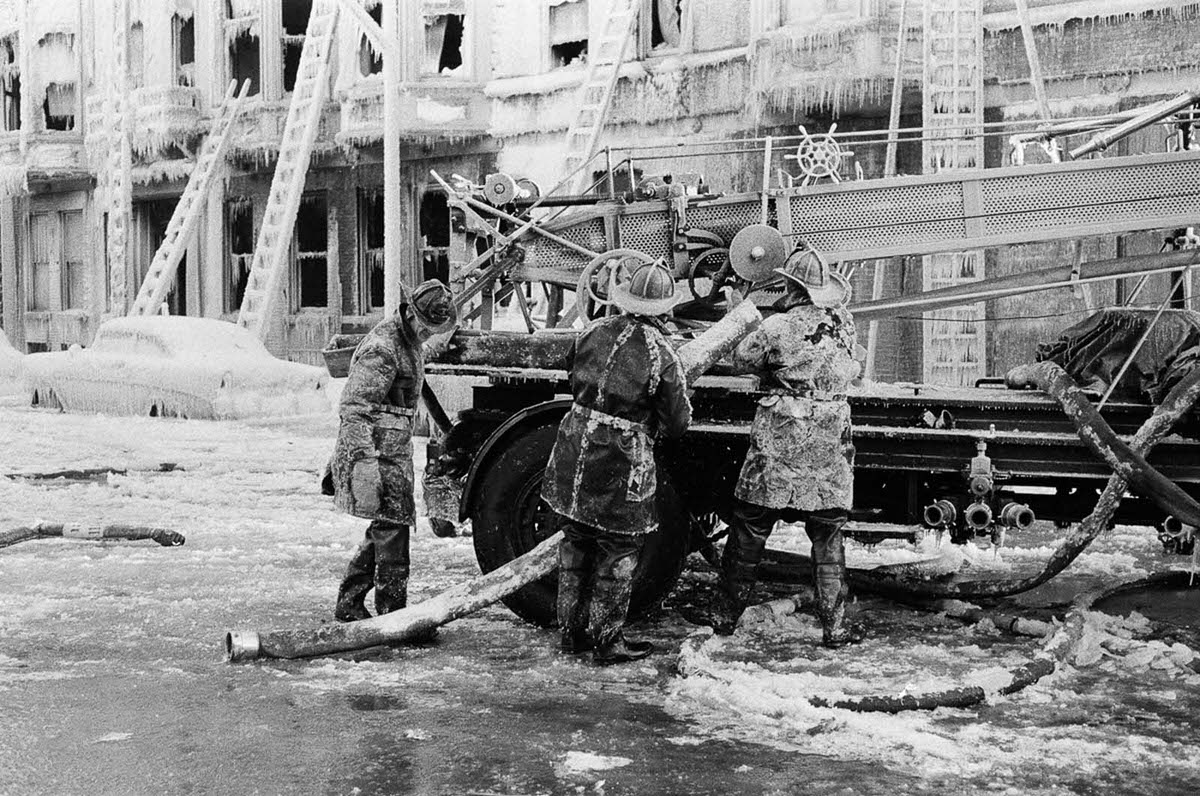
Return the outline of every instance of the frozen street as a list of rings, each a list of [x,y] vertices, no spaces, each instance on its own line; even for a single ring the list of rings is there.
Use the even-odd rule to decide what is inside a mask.
[[[247,423],[82,416],[27,409],[10,400],[0,410],[3,473],[113,467],[128,473],[86,480],[0,479],[0,529],[46,521],[152,524],[185,533],[185,546],[52,539],[29,541],[0,551],[0,793],[232,793],[613,794],[636,793],[1194,793],[1200,778],[1195,715],[1200,703],[1200,680],[1192,650],[1139,619],[1094,619],[1076,665],[985,707],[890,715],[812,707],[808,695],[920,692],[980,681],[1029,657],[1040,643],[869,599],[857,603],[871,636],[862,647],[833,652],[820,649],[815,620],[788,615],[721,641],[685,621],[673,606],[706,600],[714,575],[698,563],[662,613],[634,626],[664,650],[641,664],[599,669],[556,652],[557,634],[527,626],[499,605],[442,629],[436,643],[310,660],[226,664],[220,646],[226,629],[281,629],[329,622],[337,582],[364,523],[337,513],[316,483],[336,431],[333,415]],[[1166,565],[1150,530],[1118,528],[1100,539],[1064,576],[1021,600],[1025,605],[1058,605],[1084,586],[1125,579]],[[424,523],[414,538],[413,600],[478,573],[470,538],[436,539]],[[1048,552],[1048,539],[1007,548],[1003,566],[1026,566]],[[852,564],[888,554],[851,545]],[[783,544],[797,544],[802,534],[779,532]]]

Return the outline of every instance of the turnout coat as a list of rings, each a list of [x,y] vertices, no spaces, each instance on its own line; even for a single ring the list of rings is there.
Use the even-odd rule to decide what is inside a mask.
[[[804,304],[767,318],[759,328],[740,343],[732,356],[737,369],[759,375],[762,388],[771,393],[760,399],[751,433],[751,442],[735,492],[738,499],[769,508],[790,508],[807,511],[852,507],[854,450],[846,389],[859,374],[861,365],[855,358],[855,328],[851,313],[844,307],[822,308]]]
[[[415,523],[412,425],[424,378],[423,343],[406,308],[376,325],[359,343],[352,358],[348,378],[339,406],[340,424],[331,467],[336,507],[354,516],[411,525]],[[378,461],[378,511],[373,511],[363,505],[362,484],[357,495],[352,483],[356,466],[369,465],[370,460]]]
[[[657,435],[676,437],[683,435],[692,417],[681,363],[656,320],[640,316],[620,315],[597,322],[577,339],[573,353],[570,378],[574,404],[561,423],[545,474],[542,495],[552,509],[574,521],[612,533],[641,535],[656,530],[658,523],[655,509],[656,473],[652,439]]]

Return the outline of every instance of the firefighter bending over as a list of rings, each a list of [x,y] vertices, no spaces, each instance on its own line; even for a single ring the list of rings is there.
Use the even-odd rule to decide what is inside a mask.
[[[575,655],[594,648],[593,663],[606,665],[642,659],[652,651],[651,643],[625,639],[623,629],[630,601],[632,578],[646,536],[658,528],[655,504],[656,472],[653,445],[654,436],[679,437],[686,431],[691,415],[682,365],[664,335],[663,318],[675,304],[675,283],[670,272],[661,261],[636,267],[628,283],[614,288],[614,302],[625,314],[605,319],[588,328],[576,341],[569,378],[575,403],[561,423],[547,467],[542,496],[566,521],[560,555],[558,604],[557,609],[563,651]]]
[[[438,280],[428,280],[417,287],[392,316],[376,325],[356,347],[339,407],[340,425],[331,467],[336,506],[342,511],[371,521],[341,583],[335,608],[335,619],[346,622],[369,618],[364,596],[374,587],[376,612],[380,615],[406,607],[409,572],[410,530],[415,521],[412,425],[424,381],[424,359],[446,346],[455,324],[450,290]]]
[[[760,400],[751,432],[751,441],[735,492],[735,506],[723,558],[724,592],[712,619],[716,633],[731,634],[755,587],[757,566],[776,521],[796,522],[803,518],[812,546],[813,578],[824,646],[838,647],[861,640],[861,633],[844,622],[847,587],[842,531],[852,504],[854,455],[847,387],[859,375],[854,322],[846,306],[850,296],[849,282],[832,270],[815,251],[798,247],[779,271],[787,284],[781,312],[766,319],[761,327],[741,342],[733,355],[735,368],[760,376],[762,389],[771,393]]]

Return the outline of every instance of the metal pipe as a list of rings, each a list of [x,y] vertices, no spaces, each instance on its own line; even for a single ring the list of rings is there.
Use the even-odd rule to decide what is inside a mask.
[[[987,279],[973,283],[928,291],[920,294],[860,303],[849,307],[856,320],[892,317],[904,311],[928,311],[1055,288],[1100,281],[1107,281],[1135,275],[1169,272],[1200,264],[1200,250],[1181,251],[1095,261],[1081,264],[1077,278],[1072,276],[1073,266],[1068,264],[1010,276]]]
[[[1036,515],[1028,505],[1014,502],[1007,503],[1001,510],[1000,521],[1002,525],[1019,530],[1025,530],[1032,526],[1036,519]]]
[[[927,527],[937,529],[950,527],[956,524],[957,518],[957,507],[949,500],[941,499],[925,507],[923,511],[923,522]]]
[[[1170,100],[1151,106],[1140,114],[1110,130],[1098,134],[1085,143],[1069,151],[1068,158],[1074,159],[1093,152],[1103,150],[1116,141],[1165,118],[1196,103],[1200,99],[1200,95],[1189,91]]]
[[[967,527],[977,532],[986,530],[993,523],[993,513],[991,507],[985,503],[977,502],[968,506],[964,514],[964,520]]]

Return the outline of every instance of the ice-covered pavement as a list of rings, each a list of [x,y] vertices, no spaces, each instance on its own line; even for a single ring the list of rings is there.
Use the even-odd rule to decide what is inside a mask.
[[[225,629],[274,629],[327,622],[340,573],[365,523],[337,514],[316,485],[336,429],[331,415],[242,423],[68,415],[23,408],[14,399],[0,405],[0,473],[115,467],[129,472],[85,481],[0,480],[0,530],[40,520],[164,525],[187,535],[185,547],[40,539],[0,550],[0,793],[517,793],[1195,793],[1200,779],[1199,681],[1191,648],[1175,639],[1156,637],[1144,619],[1096,617],[1076,664],[1025,692],[979,708],[887,717],[812,707],[808,695],[915,692],[982,680],[1025,659],[1037,643],[867,599],[858,606],[873,636],[862,648],[832,653],[815,646],[816,626],[807,616],[787,616],[719,640],[685,622],[672,606],[701,601],[711,588],[711,572],[689,572],[667,609],[638,627],[666,650],[643,665],[597,669],[555,653],[555,634],[529,627],[498,606],[446,627],[434,646],[375,650],[320,660],[229,665],[220,658]],[[1049,588],[1022,599],[1028,605],[1059,603],[1077,589],[1166,566],[1149,531],[1117,528]],[[425,525],[414,537],[414,599],[476,573],[470,538],[436,539]],[[1050,551],[1052,532],[993,557],[985,551],[973,566],[1032,567]],[[902,552],[851,550],[859,563],[896,560]],[[784,529],[778,542],[802,548],[803,534]]]

